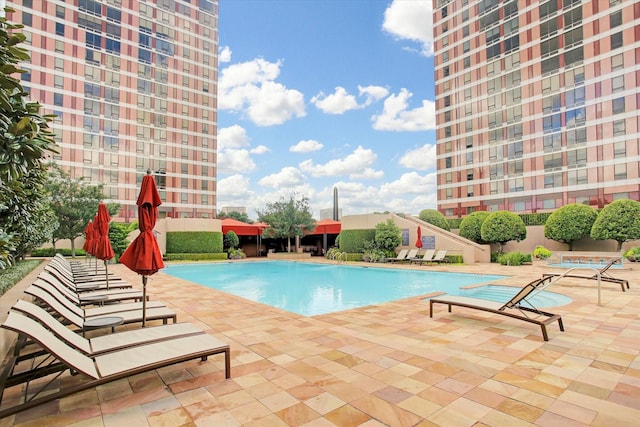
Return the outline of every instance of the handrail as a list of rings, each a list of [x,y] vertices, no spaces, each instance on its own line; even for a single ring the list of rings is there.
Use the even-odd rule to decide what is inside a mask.
[[[567,276],[571,272],[575,270],[593,270],[597,278],[598,300],[598,306],[601,306],[601,277],[600,270],[596,268],[590,267],[574,267],[557,276],[554,276],[556,280],[552,280],[547,286],[548,286]]]

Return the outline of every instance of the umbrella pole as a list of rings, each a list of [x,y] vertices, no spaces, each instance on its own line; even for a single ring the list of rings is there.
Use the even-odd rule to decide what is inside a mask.
[[[146,327],[146,302],[147,300],[146,295],[146,291],[147,277],[148,276],[144,275],[142,277],[143,289],[142,310],[142,327]]]
[[[108,291],[109,289],[109,281],[108,268],[108,264],[107,260],[104,260],[105,271],[106,285]]]

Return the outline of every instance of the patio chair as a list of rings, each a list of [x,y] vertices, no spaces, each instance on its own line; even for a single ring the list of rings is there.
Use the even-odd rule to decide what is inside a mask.
[[[448,263],[450,259],[446,258],[447,250],[439,250],[431,261],[433,263]]]
[[[579,278],[591,280],[598,280],[598,275],[601,281],[618,284],[620,285],[623,292],[626,292],[625,287],[629,290],[629,284],[628,280],[614,277],[609,273],[610,268],[615,264],[621,262],[622,258],[614,258],[602,268],[598,269],[598,273],[590,274],[592,273],[585,272],[581,274],[568,271],[564,273],[544,273],[542,277],[562,277]]]
[[[429,249],[424,253],[422,257],[417,256],[411,259],[410,260],[411,263],[423,264],[424,263],[431,262],[434,256],[435,250],[431,249]]]
[[[142,291],[133,288],[127,289],[106,289],[83,292],[78,292],[70,288],[54,276],[43,270],[38,276],[34,284],[45,283],[49,284],[55,288],[66,296],[77,305],[81,305],[92,304],[91,300],[95,301],[97,296],[104,297],[100,301],[103,303],[107,303],[129,301],[142,301],[143,296]],[[146,300],[149,300],[148,295]]]
[[[553,283],[551,277],[545,277],[535,280],[527,284],[508,301],[505,303],[476,298],[460,296],[451,296],[447,295],[430,299],[430,317],[433,317],[433,310],[434,304],[446,304],[450,313],[453,306],[457,306],[484,311],[492,313],[506,316],[527,322],[536,324],[540,326],[542,331],[543,339],[548,342],[548,337],[546,325],[558,321],[560,331],[564,331],[563,323],[560,315],[546,312],[538,309],[533,306],[527,298],[540,291]]]
[[[10,356],[0,377],[0,403],[5,389],[23,384],[28,391],[22,401],[7,407],[0,407],[0,419],[53,400],[106,383],[163,367],[195,359],[207,360],[208,356],[223,353],[225,357],[225,378],[230,378],[230,349],[229,345],[207,334],[201,334],[174,338],[158,342],[135,346],[91,357],[84,354],[69,346],[36,321],[12,310],[1,327],[18,333],[41,345],[47,352],[50,362],[22,371],[24,363],[19,363],[16,356]],[[63,382],[55,381],[68,369],[74,376]],[[31,381],[40,378],[53,376],[50,381]],[[53,383],[55,388],[47,389]]]
[[[122,318],[122,324],[142,322],[142,310],[140,304],[138,308],[134,308],[127,304],[120,304],[94,309],[83,310],[82,308],[71,303],[63,297],[57,297],[37,286],[31,285],[24,292],[34,297],[41,301],[51,309],[59,314],[66,322],[71,324],[80,329],[83,329],[86,322],[92,319],[102,318],[106,316],[116,316]],[[177,318],[177,314],[168,308],[164,307],[151,307],[146,310],[146,320],[162,320],[165,324],[172,318],[172,323],[176,323]]]
[[[203,330],[190,323],[177,323],[153,326],[144,328],[128,330],[107,335],[96,336],[88,339],[74,332],[45,310],[37,305],[25,300],[18,300],[11,308],[35,320],[67,344],[87,355],[92,356],[138,345],[161,341],[181,336],[204,334]],[[20,348],[17,348],[16,356],[21,360],[40,355],[42,352],[34,352],[24,355],[19,354]]]
[[[45,266],[43,271],[47,271],[52,275],[56,277],[63,282],[69,287],[73,289],[80,290],[84,287],[90,287],[103,288],[107,289],[107,283],[105,275],[94,275],[89,278],[79,279],[69,272],[53,264],[50,263]],[[114,288],[124,289],[125,288],[131,288],[132,285],[116,276],[109,276],[109,281],[108,283],[109,289]]]
[[[396,257],[389,257],[385,258],[385,261],[388,262],[392,262],[405,260],[407,257],[408,251],[407,249],[404,249],[400,250]]]

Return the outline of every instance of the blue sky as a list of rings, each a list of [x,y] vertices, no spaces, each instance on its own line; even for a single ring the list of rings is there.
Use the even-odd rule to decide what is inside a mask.
[[[332,208],[333,188],[338,188],[339,204],[343,215],[388,211],[417,215],[421,209],[436,207],[435,133],[431,0],[221,0],[219,6],[218,171],[218,207],[245,206],[250,219],[257,219],[256,209],[264,209],[266,204],[294,194],[307,197],[314,217],[319,219],[320,209]]]

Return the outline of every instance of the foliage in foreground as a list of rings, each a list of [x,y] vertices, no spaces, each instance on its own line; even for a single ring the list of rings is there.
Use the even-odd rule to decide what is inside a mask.
[[[379,249],[387,253],[387,256],[391,256],[395,255],[395,249],[402,244],[402,235],[400,229],[390,217],[386,222],[377,223],[375,227],[376,229],[374,241],[375,243],[375,248]]]
[[[450,231],[449,223],[446,218],[442,213],[435,209],[424,209],[418,214],[419,219],[425,222],[429,223],[447,231]]]
[[[503,253],[503,246],[508,242],[513,240],[518,241],[524,240],[527,234],[526,227],[522,219],[517,215],[508,211],[496,211],[489,215],[482,224],[481,229],[481,236],[482,240],[488,243],[495,243],[499,244],[499,253]]]
[[[489,212],[483,211],[476,211],[463,218],[460,223],[459,234],[460,236],[477,243],[482,244],[486,243],[482,239],[481,232],[481,228],[483,223],[490,214]]]
[[[518,252],[509,252],[507,253],[503,253],[498,255],[497,260],[501,265],[515,266],[519,266],[525,263],[531,263],[531,254],[525,254]]]
[[[0,270],[0,295],[2,295],[21,280],[39,265],[41,261],[39,260],[24,260],[18,262],[10,268],[4,270]]]
[[[552,253],[549,249],[545,248],[544,246],[538,245],[536,247],[533,252],[533,256],[537,259],[543,260],[551,257]]]

